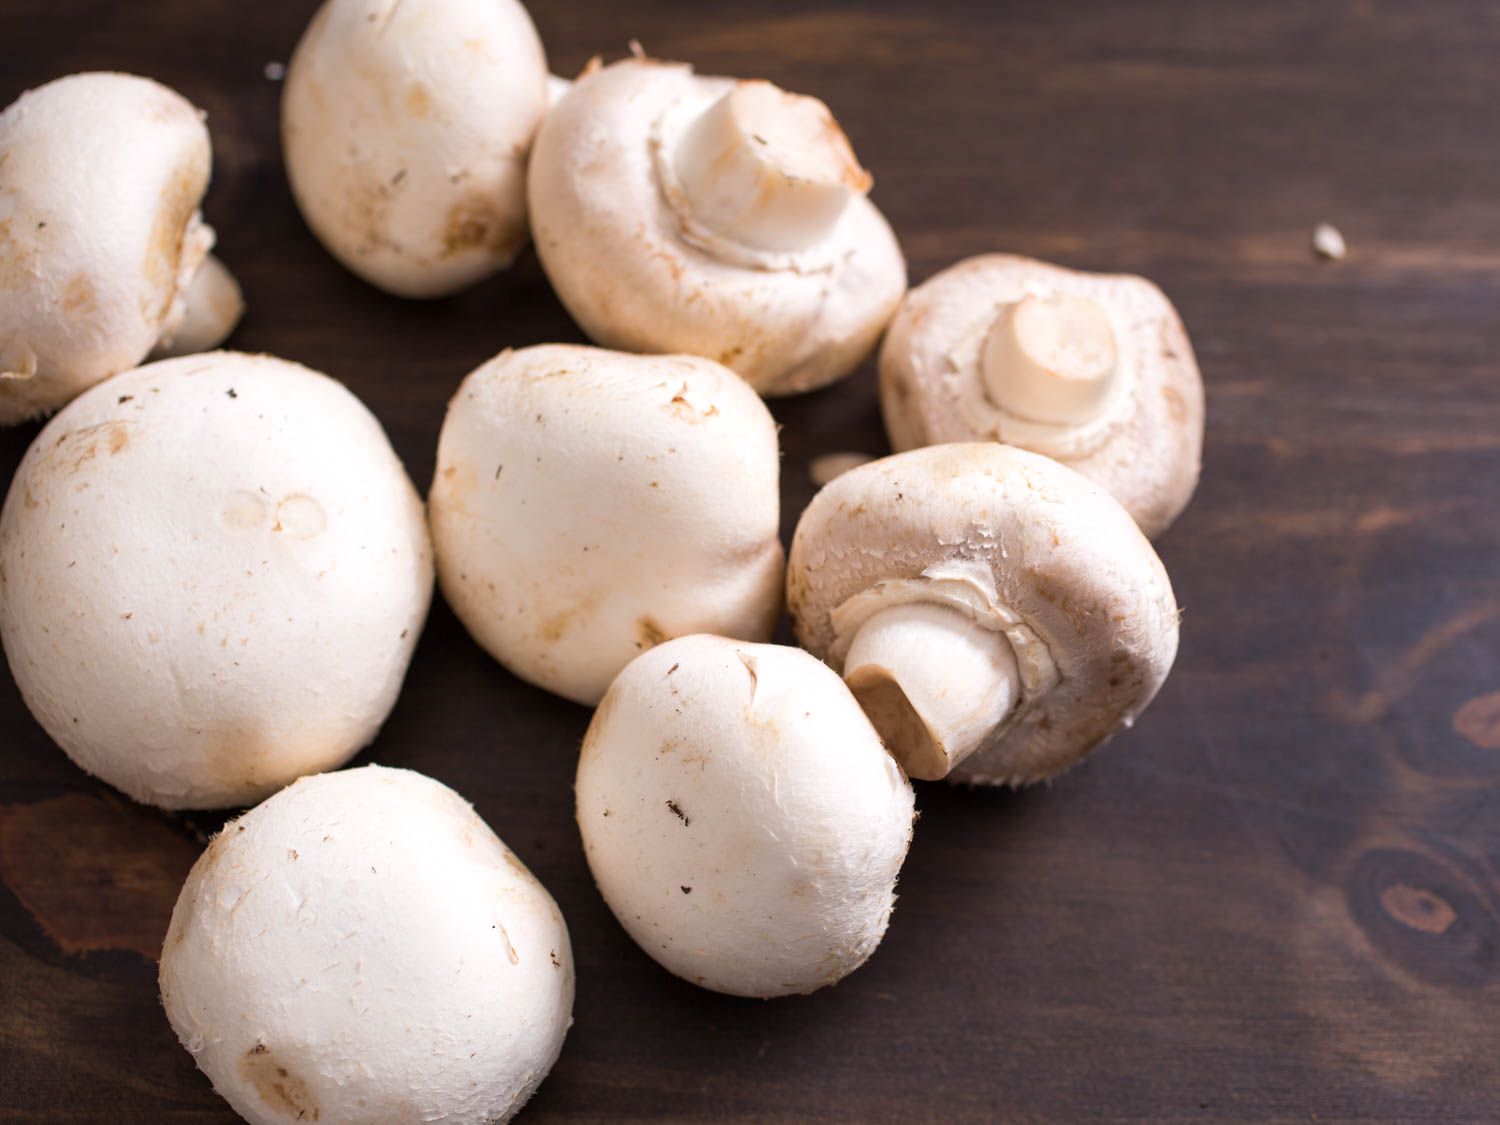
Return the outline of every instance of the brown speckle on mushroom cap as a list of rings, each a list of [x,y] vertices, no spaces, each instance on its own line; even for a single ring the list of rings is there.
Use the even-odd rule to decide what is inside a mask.
[[[998,728],[993,739],[949,774],[955,780],[989,784],[1027,784],[1059,773],[1134,719],[1160,689],[1176,653],[1179,615],[1166,570],[1127,512],[1097,485],[1046,457],[989,442],[930,446],[870,463],[838,477],[816,496],[798,524],[788,568],[788,602],[801,644],[839,669],[852,637],[847,635],[852,610],[962,586],[964,574],[976,575],[975,588],[989,586],[997,612],[1017,618],[1030,638],[1043,649],[1016,648],[1027,688],[1009,721]]]
[[[1150,538],[1170,526],[1191,499],[1199,476],[1204,420],[1203,384],[1188,337],[1173,306],[1160,289],[1142,277],[1079,272],[1015,255],[992,254],[960,261],[909,292],[892,321],[881,352],[879,370],[882,411],[893,448],[903,451],[941,443],[993,440],[1033,450],[1060,461],[1105,487],[1130,513]],[[1111,393],[1091,420],[1063,425],[1017,417],[998,406],[986,385],[983,370],[986,337],[994,324],[1018,303],[1035,296],[1080,298],[1097,306],[1108,319],[1118,351]]]

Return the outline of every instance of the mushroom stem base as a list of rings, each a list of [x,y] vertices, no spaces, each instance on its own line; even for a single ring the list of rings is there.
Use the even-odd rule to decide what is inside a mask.
[[[988,629],[958,610],[944,605],[913,603],[882,610],[863,624],[852,641],[844,665],[844,678],[888,748],[912,778],[938,780],[981,747],[1012,711],[1020,697],[1020,678],[1013,647],[1002,633]]]
[[[152,358],[167,358],[207,351],[217,347],[231,334],[244,312],[245,304],[240,286],[224,264],[214,255],[208,254],[194,275],[184,295],[185,311],[179,324],[159,341],[152,353]]]

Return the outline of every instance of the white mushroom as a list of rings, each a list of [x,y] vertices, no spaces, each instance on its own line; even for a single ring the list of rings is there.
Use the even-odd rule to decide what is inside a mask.
[[[1133,721],[1163,684],[1178,647],[1178,612],[1168,576],[1154,551],[1124,509],[1096,484],[1045,457],[1000,444],[944,444],[890,457],[844,473],[819,492],[798,523],[788,569],[788,600],[800,642],[842,674],[892,751],[913,777],[1018,785],[1054,776]]]
[[[680,352],[711,357],[741,373],[762,394],[788,394],[811,389],[846,375],[870,353],[905,288],[905,264],[889,225],[866,197],[871,182],[827,108],[815,99],[788,94],[765,82],[700,77],[685,65],[635,58],[584,74],[548,116],[537,138],[527,189],[539,256],[559,296],[586,332],[601,345],[643,352]]]
[[[396,698],[431,599],[432,567],[421,502],[373,415],[339,383],[296,365],[267,357],[212,353],[170,360],[126,372],[80,396],[42,430],[15,474],[0,520],[0,638],[23,698],[40,723],[78,765],[143,802],[176,808],[232,806],[260,799],[299,776],[339,765],[373,738]]]
[[[218,1091],[243,1118],[260,1125],[312,1120],[324,1125],[432,1121],[479,1124],[510,1119],[534,1092],[556,1061],[571,1020],[575,977],[567,928],[551,896],[465,801],[450,789],[415,772],[371,767],[302,779],[223,828],[193,868],[177,901],[160,960],[160,990],[168,1017],[180,1040]]]
[[[211,149],[203,114],[177,93],[153,81],[124,74],[92,73],[67,76],[25,93],[0,115],[0,424],[13,424],[56,409],[98,381],[138,364],[160,340],[172,338],[188,309],[188,296],[215,238],[198,211],[210,175]],[[220,302],[194,308],[193,343],[213,347],[231,332],[243,303]]]
[[[641,651],[672,636],[709,631],[752,640],[768,640],[780,608],[783,554],[779,538],[778,452],[775,422],[754,392],[730,370],[703,358],[676,356],[634,356],[577,346],[543,346],[503,353],[470,374],[452,401],[442,430],[429,508],[445,598],[481,645],[516,675],[575,701],[596,704],[617,673]]]
[[[314,234],[341,263],[366,281],[399,296],[419,298],[452,294],[509,265],[526,241],[525,172],[528,150],[548,103],[548,76],[543,48],[528,14],[517,0],[327,0],[312,19],[290,62],[283,95],[282,127],[286,166],[296,201]]]
[[[632,661],[610,688],[585,736],[576,781],[577,816],[589,865],[605,901],[634,940],[671,973],[715,991],[757,998],[804,993],[835,983],[867,961],[886,931],[914,820],[912,788],[843,684],[827,667],[799,649],[695,635],[668,642]]]
[[[1204,425],[1204,390],[1192,349],[1175,309],[1156,286],[1140,277],[1083,273],[1012,255],[989,255],[962,261],[909,292],[890,327],[880,358],[881,401],[888,434],[897,452],[939,443],[993,440],[1044,453],[1108,488],[1152,538],[1166,529],[1189,502],[1198,480]]]

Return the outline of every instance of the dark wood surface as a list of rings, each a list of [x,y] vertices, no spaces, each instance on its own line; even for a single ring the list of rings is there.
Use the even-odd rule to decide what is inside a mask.
[[[653,53],[823,96],[848,128],[920,280],[960,256],[1001,249],[1153,276],[1179,303],[1208,381],[1205,480],[1189,512],[1159,545],[1186,611],[1177,669],[1138,727],[1056,785],[1015,795],[920,785],[921,820],[889,936],[869,965],[832,991],[768,1004],[720,998],[674,980],[630,944],[592,888],[572,819],[571,772],[588,713],[519,683],[484,656],[438,603],[398,707],[366,760],[425,770],[467,795],[556,895],[569,921],[579,969],[576,1021],[559,1064],[525,1115],[529,1120],[1494,1120],[1500,1117],[1500,272],[1500,8],[1483,1],[1071,2],[535,0],[531,8],[559,72],[639,38]],[[529,254],[511,272],[454,300],[418,305],[384,297],[338,268],[303,229],[286,188],[277,145],[277,87],[262,68],[289,55],[312,4],[6,0],[0,13],[0,101],[68,70],[123,68],[166,80],[210,112],[217,172],[206,210],[251,305],[234,345],[297,359],[342,378],[380,415],[420,487],[429,481],[443,404],[463,374],[504,346],[579,338]],[[176,890],[213,818],[174,819],[133,806],[77,771],[32,723],[7,676],[0,697],[0,1119],[120,1122],[215,1121],[231,1117],[172,1036],[156,997],[154,960]],[[823,451],[884,450],[869,368],[829,391],[772,407],[784,426],[786,531],[811,495],[806,462]],[[1352,252],[1338,265],[1314,260],[1308,235],[1321,219],[1342,227]],[[7,482],[35,428],[0,433],[0,482]]]

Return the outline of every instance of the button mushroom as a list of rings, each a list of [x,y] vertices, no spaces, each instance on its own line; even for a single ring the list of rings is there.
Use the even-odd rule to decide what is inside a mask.
[[[298,206],[315,235],[338,260],[361,278],[395,295],[417,298],[452,294],[510,264],[526,240],[525,169],[529,146],[548,105],[548,77],[543,47],[528,14],[517,0],[327,0],[313,17],[289,65],[283,97],[282,130],[287,171]]]
[[[576,781],[577,814],[588,863],[605,901],[634,940],[670,972],[706,988],[735,995],[765,997],[809,992],[842,979],[866,961],[884,934],[893,907],[895,883],[912,835],[913,789],[842,682],[829,669],[799,649],[695,635],[668,642],[632,661],[610,688],[585,736]]]
[[[255,801],[303,774],[337,766],[371,740],[393,705],[430,602],[433,565],[420,500],[374,416],[339,383],[299,366],[267,357],[212,353],[169,360],[124,373],[82,395],[50,421],[24,456],[0,515],[0,638],[24,700],[43,727],[78,765],[143,802],[174,808],[223,807]]]
[[[236,286],[217,262],[211,284],[196,286],[215,238],[198,211],[210,177],[211,148],[202,113],[176,92],[148,79],[123,74],[91,73],[67,76],[25,93],[0,115],[0,424],[9,425],[55,410],[102,379],[138,364],[160,342],[169,344],[189,313],[194,325],[190,343],[211,348],[229,334],[244,308]]]
[[[938,445],[884,459],[844,473],[818,493],[797,526],[788,569],[788,600],[801,644],[841,673],[891,750],[912,777],[1019,786],[1055,775],[1132,722],[1154,697],[1170,669],[1178,644],[1178,613],[1168,576],[1151,546],[1121,506],[1098,486],[1046,457],[994,443]]]
[[[226,826],[191,870],[173,912],[158,971],[162,1001],[177,1036],[218,1091],[242,1117],[259,1125],[440,1121],[477,1124],[511,1119],[538,1087],[557,1059],[571,1020],[575,977],[567,929],[552,897],[464,800],[450,789],[415,772],[371,767],[303,779]]]
[[[1158,288],[1141,277],[1081,273],[1014,255],[988,255],[960,262],[910,292],[890,326],[879,363],[882,408],[893,447],[899,452],[937,443],[995,440],[1048,455],[1100,483],[1125,506],[1149,537],[1164,532],[1188,503],[1198,480],[1204,424],[1203,386],[1190,343],[1175,309]]]
[[[789,94],[769,84],[696,76],[690,67],[637,57],[585,74],[549,115],[538,135],[529,175],[529,200],[539,256],[559,297],[596,343],[632,351],[689,353],[713,358],[739,372],[762,394],[789,394],[811,389],[847,375],[871,351],[905,288],[905,263],[887,222],[865,196],[872,184],[825,105],[815,99]]]
[[[518,676],[578,702],[596,704],[615,675],[639,652],[672,636],[706,630],[757,641],[768,639],[780,608],[783,554],[779,538],[778,453],[775,421],[744,381],[720,365],[698,357],[635,356],[576,346],[544,346],[503,353],[470,374],[451,403],[440,439],[430,509],[441,586],[451,606],[483,647]]]

